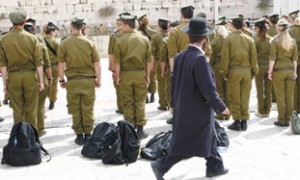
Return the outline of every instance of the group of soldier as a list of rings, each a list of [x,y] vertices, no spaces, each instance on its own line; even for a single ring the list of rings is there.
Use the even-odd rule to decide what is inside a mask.
[[[81,145],[90,138],[94,123],[93,111],[95,99],[95,87],[101,87],[101,73],[100,58],[94,42],[85,36],[86,25],[84,20],[76,17],[71,20],[71,34],[61,40],[60,45],[55,38],[55,31],[59,29],[51,22],[43,26],[43,36],[35,35],[35,21],[31,18],[26,20],[26,12],[21,8],[17,8],[8,14],[14,28],[0,39],[0,66],[4,90],[8,95],[13,112],[14,122],[25,121],[31,123],[37,128],[40,135],[44,135],[45,102],[48,95],[50,100],[49,109],[53,109],[57,94],[57,83],[67,90],[68,111],[72,116],[73,123],[72,128],[76,135],[75,143]],[[214,72],[216,80],[216,87],[220,96],[230,109],[233,122],[228,129],[239,131],[247,130],[247,122],[249,118],[249,101],[252,80],[255,76],[258,102],[258,109],[256,115],[260,117],[268,117],[271,109],[272,93],[272,86],[276,97],[278,112],[278,120],[273,124],[283,127],[288,126],[293,109],[300,113],[299,77],[299,69],[297,64],[300,46],[300,20],[298,16],[299,11],[294,11],[287,16],[274,14],[265,17],[254,22],[254,33],[249,29],[242,15],[228,19],[221,17],[215,24],[215,32],[208,40],[204,47],[205,53]],[[137,130],[138,136],[142,139],[148,136],[144,129],[147,121],[145,113],[145,103],[154,103],[156,89],[158,89],[159,104],[158,109],[164,111],[168,110],[173,113],[173,104],[170,90],[174,59],[176,55],[186,49],[189,43],[187,35],[180,30],[186,26],[194,15],[194,6],[187,6],[180,9],[180,22],[162,18],[158,19],[157,30],[150,29],[147,13],[138,17],[127,12],[119,14],[117,21],[117,29],[110,37],[108,52],[109,56],[109,69],[112,73],[117,97],[117,113],[123,114],[125,120],[129,121]],[[217,114],[216,119],[227,120],[231,117]],[[195,16],[206,18],[205,13],[199,13]],[[167,121],[172,124],[172,118]],[[139,23],[136,28],[136,19]]]

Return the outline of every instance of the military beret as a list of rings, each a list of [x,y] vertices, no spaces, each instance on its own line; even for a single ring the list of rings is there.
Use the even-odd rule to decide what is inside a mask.
[[[26,20],[26,23],[29,22],[33,24],[34,26],[36,24],[36,20],[31,18],[30,18]]]
[[[120,18],[122,20],[133,20],[137,19],[137,16],[133,15],[121,15]]]
[[[221,21],[226,21],[226,16],[219,16],[218,20]]]
[[[9,13],[9,18],[12,23],[17,24],[21,24],[25,22],[27,15],[26,11],[22,8],[18,7],[19,8],[16,8]]]
[[[56,25],[55,26],[53,22],[48,22],[47,27],[53,29],[59,30],[59,29]]]
[[[169,22],[171,22],[171,20],[163,18],[159,18],[158,21]]]
[[[279,17],[279,14],[275,13],[271,14],[268,15],[269,18],[274,17]]]
[[[283,19],[280,19],[277,23],[278,26],[289,26],[290,24],[287,20]]]
[[[139,16],[135,19],[140,20],[146,16],[147,16],[147,14],[143,14]]]
[[[74,17],[71,19],[71,23],[78,24],[79,25],[84,24],[84,19],[79,19],[78,17]]]
[[[206,19],[207,15],[206,17],[206,13],[202,12],[200,12],[196,14],[197,17],[201,17],[205,19]]]
[[[182,6],[181,11],[188,10],[186,9],[190,9],[194,10],[195,8],[193,6],[189,5],[190,6],[183,7]]]
[[[27,22],[23,25],[26,26],[33,26],[35,25],[31,22]]]
[[[295,10],[297,11],[290,12],[289,15],[290,17],[295,18],[298,16],[299,12],[299,10]]]
[[[223,21],[218,21],[214,24],[217,25],[226,25],[228,23],[226,21],[222,20]]]
[[[236,16],[238,17],[233,17],[228,19],[228,22],[231,23],[234,21],[242,21],[245,19],[242,17]]]
[[[174,27],[178,26],[181,22],[180,20],[175,20],[177,21],[172,21],[174,22],[170,23],[170,26],[174,28]]]
[[[266,20],[264,19],[259,19],[255,21],[254,20],[254,25],[260,27],[265,26],[266,22]]]
[[[118,16],[120,17],[122,15],[132,15],[128,12],[127,11],[120,13]]]

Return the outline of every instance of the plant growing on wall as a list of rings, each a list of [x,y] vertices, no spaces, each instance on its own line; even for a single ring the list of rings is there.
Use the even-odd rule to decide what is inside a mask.
[[[115,14],[115,8],[111,6],[107,6],[99,9],[99,13],[100,17],[107,17],[111,16]]]
[[[257,7],[263,10],[266,10],[269,6],[270,8],[271,0],[260,0],[260,1],[257,5]]]

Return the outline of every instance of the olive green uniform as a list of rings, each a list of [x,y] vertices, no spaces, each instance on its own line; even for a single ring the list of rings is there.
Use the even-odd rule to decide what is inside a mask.
[[[222,48],[224,40],[224,37],[220,36],[217,36],[211,43],[211,47],[212,51],[209,62],[214,72],[215,77],[216,81],[216,89],[220,97],[227,105],[228,107],[226,88],[226,82],[224,79],[222,74],[220,73],[221,57]],[[224,117],[222,114],[218,115],[219,119],[223,119]]]
[[[156,83],[157,79],[156,78],[156,71],[154,70],[152,72],[151,70],[150,79],[150,83],[148,88],[148,92],[152,94],[155,94],[157,88]],[[156,34],[156,32],[148,27],[144,30],[146,31],[139,30],[143,35],[149,39],[150,42],[154,34]],[[156,65],[155,62],[152,63],[154,63],[153,66],[155,69]]]
[[[40,43],[37,37],[27,32],[21,28],[14,28],[14,29],[2,37],[1,41],[0,56],[0,67],[6,66],[9,74],[8,79],[8,94],[10,98],[10,105],[13,110],[14,123],[22,121],[28,122],[37,128],[37,118],[38,96],[39,91],[38,86],[38,80],[36,70],[37,67],[43,65],[42,58],[42,48]]]
[[[295,106],[294,108],[297,113],[300,113],[300,65],[299,61],[300,57],[300,25],[294,25],[290,28],[289,32],[292,38],[293,37],[295,40],[297,45],[298,51],[298,61],[297,72],[297,76],[295,88],[294,93],[294,102]]]
[[[270,26],[270,30],[269,28],[267,32],[271,37],[275,37],[278,33],[276,29],[276,26],[272,26],[271,28]],[[275,93],[273,87],[272,90],[272,101],[275,102],[276,102],[276,98]]]
[[[272,86],[272,80],[271,82],[268,78],[269,60],[269,58],[268,60],[271,45],[270,44],[270,36],[266,36],[266,39],[264,40],[257,36],[255,39],[256,48],[257,52],[257,55],[259,70],[258,74],[255,77],[256,88],[257,92],[258,108],[258,112],[263,115],[267,115],[270,113],[272,97],[271,98]]]
[[[96,75],[94,63],[99,62],[99,55],[96,48],[95,44],[84,36],[80,35],[72,34],[67,38],[59,44],[58,53],[58,62],[62,62],[66,63],[65,68],[65,74],[68,80],[66,85],[67,93],[68,109],[73,118],[73,123],[72,127],[74,131],[77,135],[83,133],[90,134],[93,129],[94,123],[94,118],[93,111],[95,99],[95,88],[94,79]]]
[[[43,61],[44,65],[43,64],[44,74],[44,90],[40,92],[39,93],[38,108],[37,112],[37,116],[38,132],[41,133],[45,128],[44,124],[45,120],[45,103],[49,90],[48,81],[48,77],[45,71],[45,70],[51,66],[48,54],[47,49],[45,45],[41,44],[42,48]]]
[[[58,84],[58,80],[59,76],[57,66],[57,54],[54,54],[48,47],[48,53],[51,65],[51,68],[53,80],[51,86],[50,84],[48,96],[49,100],[54,102],[57,100]],[[57,52],[58,48],[58,44],[59,45],[55,38],[49,37],[51,36],[46,36],[44,40],[49,44],[51,48]]]
[[[114,52],[115,56],[114,63],[120,65],[121,71],[120,73],[122,94],[123,101],[124,115],[124,119],[135,125],[139,126],[143,126],[146,124],[145,109],[145,104],[147,92],[146,68],[146,64],[151,61],[151,46],[149,40],[145,37],[141,35],[138,31],[134,30],[130,30],[123,35],[117,39]]]
[[[296,43],[293,39],[293,45],[289,51],[283,49],[277,37],[271,42],[271,49],[269,59],[271,60],[275,60],[275,64],[273,68],[273,84],[276,96],[277,104],[278,118],[278,122],[283,123],[281,124],[289,123],[292,113],[294,109],[294,91],[295,81],[291,79],[294,72],[294,68],[293,61],[298,60],[297,47]]]
[[[167,109],[167,104],[165,90],[165,79],[161,77],[161,67],[159,59],[160,57],[160,51],[162,42],[165,35],[165,32],[160,32],[152,36],[151,43],[152,56],[154,57],[154,61],[156,74],[158,85],[158,90],[159,102],[160,108],[165,109]]]
[[[108,50],[108,54],[114,54],[114,49],[116,40],[124,34],[122,31],[119,30],[117,31],[110,36]],[[116,90],[117,102],[117,106],[119,111],[122,112],[123,112],[123,104],[121,95],[122,91],[121,90],[121,86],[117,85],[116,80],[114,80],[114,86]]]
[[[251,79],[256,75],[258,71],[256,50],[254,40],[240,30],[236,30],[238,31],[233,32],[225,39],[222,47],[221,62],[221,67],[220,71],[223,75],[224,78],[228,78],[227,84],[228,94],[228,101],[231,112],[234,120],[249,120],[249,104],[251,85]]]
[[[160,49],[160,56],[159,60],[160,62],[164,62],[165,64],[164,82],[165,86],[164,90],[166,105],[170,110],[171,106],[171,75],[169,63],[169,58],[167,45],[168,43],[169,36],[168,36],[163,39]]]

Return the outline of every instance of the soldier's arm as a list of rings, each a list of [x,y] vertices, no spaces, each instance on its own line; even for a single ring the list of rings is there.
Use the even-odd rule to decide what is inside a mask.
[[[121,64],[121,57],[122,59],[121,54],[120,47],[118,43],[118,40],[115,44],[114,53],[115,57],[114,55],[114,62],[113,60],[115,74],[116,80],[116,82],[119,86],[121,82],[120,76],[121,68],[120,62]]]
[[[1,76],[2,74],[3,86],[3,90],[5,94],[7,91],[7,77],[6,79],[7,73],[7,67],[6,66],[2,66],[1,68],[0,66]]]
[[[37,66],[36,70],[37,68],[37,72],[39,80],[39,90],[42,91],[44,90],[43,73],[43,66],[41,65],[39,66]]]
[[[226,40],[225,38],[222,48],[221,59],[221,63],[220,72],[223,76],[225,80],[228,78],[228,73],[230,57],[230,47],[231,49],[230,43],[227,38]]]
[[[209,63],[211,66],[211,68],[214,64],[215,54],[216,53],[215,42],[217,40],[215,40],[211,42],[211,54],[209,59]]]
[[[253,78],[258,72],[257,54],[255,42],[251,39],[250,50],[250,58],[251,72]]]
[[[162,42],[162,44],[160,50],[160,59],[161,71],[161,75],[159,75],[163,78],[165,77],[166,61],[168,57],[167,56],[167,48],[166,43]]]
[[[100,61],[98,61],[94,63],[94,67],[96,75],[95,82],[96,87],[99,88],[101,85],[101,66]]]
[[[170,35],[169,36],[168,45],[167,43],[169,58],[170,71],[173,72],[174,60],[175,55],[179,52],[177,52],[176,42],[176,38],[174,32],[175,31],[171,31]]]
[[[150,76],[153,66],[153,62],[151,58],[151,46],[150,42],[147,41],[147,50],[145,55],[145,59],[147,64],[146,65],[146,72],[148,84],[150,81]]]
[[[296,41],[294,40],[293,40],[295,45],[293,49],[293,53],[292,60],[293,60],[294,72],[293,79],[295,80],[297,77],[297,69],[298,63],[297,62],[299,61],[298,57],[298,53]]]
[[[272,41],[271,46],[271,48],[269,58],[269,66],[268,75],[268,79],[272,80],[273,69],[275,64],[275,61],[277,57],[277,50],[276,46],[275,41]]]

